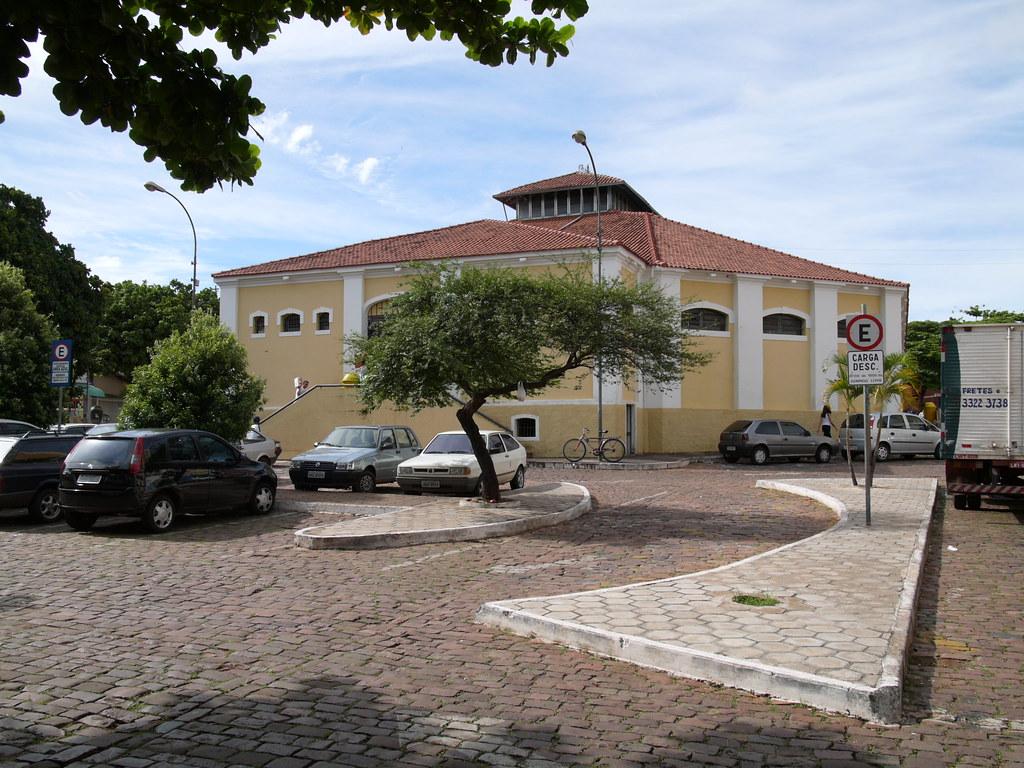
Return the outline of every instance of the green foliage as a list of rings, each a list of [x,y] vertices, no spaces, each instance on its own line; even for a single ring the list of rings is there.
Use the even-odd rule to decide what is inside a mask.
[[[520,382],[529,395],[538,394],[578,369],[595,369],[600,358],[604,376],[628,381],[640,375],[645,384],[666,387],[677,384],[686,371],[707,363],[708,355],[693,350],[683,329],[678,303],[649,284],[627,285],[618,281],[593,283],[589,262],[555,275],[534,276],[522,270],[463,268],[460,272],[449,266],[419,268],[404,293],[391,302],[385,323],[374,337],[349,336],[354,358],[367,366],[360,397],[367,411],[388,402],[411,410],[450,406],[453,389],[467,399],[457,415],[472,443],[482,470],[485,493],[490,500],[500,499],[492,463],[472,417],[487,400],[515,397]]]
[[[247,140],[251,118],[264,112],[264,104],[250,94],[252,78],[225,73],[212,49],[192,50],[182,43],[185,31],[195,36],[211,30],[238,60],[245,50],[254,53],[269,44],[285,23],[307,16],[327,26],[343,20],[365,35],[380,27],[402,30],[409,39],[458,38],[470,59],[492,66],[514,62],[520,53],[528,55],[532,64],[541,53],[550,66],[558,56],[567,56],[573,25],[555,26],[554,17],[575,20],[588,12],[587,0],[531,0],[532,19],[506,18],[512,10],[510,0],[373,0],[356,4],[334,0],[262,0],[258,3],[226,3],[221,0],[124,0],[120,2],[83,2],[79,0],[37,0],[5,3],[4,24],[0,25],[0,95],[18,96],[28,71],[29,43],[43,37],[44,70],[58,82],[52,90],[63,112],[88,124],[98,121],[115,132],[129,131],[130,138],[143,148],[146,161],[162,158],[171,176],[182,181],[182,189],[203,191],[220,182],[250,184],[260,165],[258,148]]]
[[[50,321],[37,310],[32,293],[28,290],[22,271],[4,261],[0,261],[0,417],[26,421],[44,427],[53,421],[56,410],[56,391],[49,386],[49,354],[50,342],[58,337]]]
[[[134,381],[127,388],[119,420],[121,427],[168,427],[206,429],[229,440],[240,439],[250,424],[253,415],[262,404],[265,382],[248,374],[246,352],[236,338],[211,315],[198,311],[193,313],[186,329],[156,343],[151,361],[135,370]]]
[[[905,347],[910,363],[917,372],[919,386],[922,391],[933,391],[940,388],[941,342],[941,329],[946,323],[935,321],[912,321],[907,324]]]
[[[101,305],[101,280],[91,274],[87,266],[75,258],[74,249],[69,245],[62,244],[45,228],[49,214],[42,200],[15,188],[0,184],[0,258],[21,270],[28,288],[32,291],[38,312],[51,317],[58,337],[74,339],[75,347],[75,367],[78,372],[87,371],[91,365]]]
[[[1009,310],[997,310],[989,309],[983,306],[974,305],[969,308],[962,311],[967,317],[956,322],[977,323],[1011,323],[1024,322],[1024,312],[1020,312]]]
[[[591,281],[589,267],[585,269],[567,269],[560,275],[533,276],[521,270],[464,268],[459,273],[449,266],[421,268],[409,283],[407,292],[393,299],[380,333],[372,338],[350,337],[354,359],[363,359],[367,372],[361,392],[365,405],[371,409],[387,401],[412,410],[450,405],[449,391],[454,386],[471,398],[513,398],[521,381],[528,394],[538,394],[576,369],[594,369],[600,355],[605,377],[630,380],[640,373],[646,385],[676,385],[685,371],[707,363],[707,356],[692,349],[681,326],[677,303],[649,284],[629,286],[617,281],[598,284]]]
[[[191,287],[175,280],[168,285],[153,285],[128,281],[104,285],[104,307],[99,326],[95,371],[119,375],[130,383],[135,368],[149,362],[151,351],[155,343],[187,328],[190,321]],[[219,313],[219,303],[215,289],[207,288],[197,293],[197,309],[215,316]]]

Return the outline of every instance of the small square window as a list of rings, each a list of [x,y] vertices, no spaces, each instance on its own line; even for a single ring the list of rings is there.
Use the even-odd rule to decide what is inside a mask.
[[[266,326],[266,317],[259,315],[253,318],[252,334],[257,335],[261,335],[265,334]]]
[[[515,419],[513,425],[516,436],[522,438],[537,438],[537,420],[532,417],[521,417]]]
[[[331,322],[330,313],[326,312],[318,312],[316,318],[316,329],[319,331],[330,331]]]

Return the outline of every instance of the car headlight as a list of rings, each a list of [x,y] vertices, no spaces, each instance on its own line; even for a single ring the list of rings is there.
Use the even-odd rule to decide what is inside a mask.
[[[301,469],[301,461],[291,461],[290,464],[290,468],[293,469]]]
[[[349,470],[354,469],[354,463],[350,462],[339,462],[334,465],[337,470]]]
[[[449,467],[449,475],[468,476],[472,474],[471,468],[468,466],[461,466],[457,467]]]
[[[398,471],[398,475],[410,475],[414,474],[413,468],[409,467],[399,466]]]

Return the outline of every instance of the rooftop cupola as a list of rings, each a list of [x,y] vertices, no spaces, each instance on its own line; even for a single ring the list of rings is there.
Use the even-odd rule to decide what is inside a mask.
[[[517,220],[565,217],[573,217],[595,212],[595,177],[588,166],[581,166],[578,170],[565,175],[531,183],[496,194],[494,198],[515,211]],[[610,176],[598,174],[596,180],[598,205],[601,211],[617,210],[626,211],[656,212],[650,204],[622,179]]]

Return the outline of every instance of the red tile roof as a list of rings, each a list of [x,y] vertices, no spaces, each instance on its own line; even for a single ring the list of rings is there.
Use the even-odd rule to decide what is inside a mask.
[[[213,278],[225,278],[434,260],[527,253],[573,252],[596,247],[596,223],[594,213],[580,216],[505,222],[494,220],[482,220],[429,231],[363,242],[338,248],[215,273]],[[907,287],[907,283],[886,280],[830,266],[670,220],[654,213],[611,211],[601,214],[604,247],[617,246],[627,250],[648,265],[708,271],[886,286]]]
[[[498,193],[492,196],[501,202],[511,205],[517,197],[548,191],[561,190],[575,188],[592,188],[595,184],[594,174],[590,172],[576,171],[560,176],[535,182]],[[598,184],[602,186],[627,185],[625,181],[616,177],[597,174]]]

